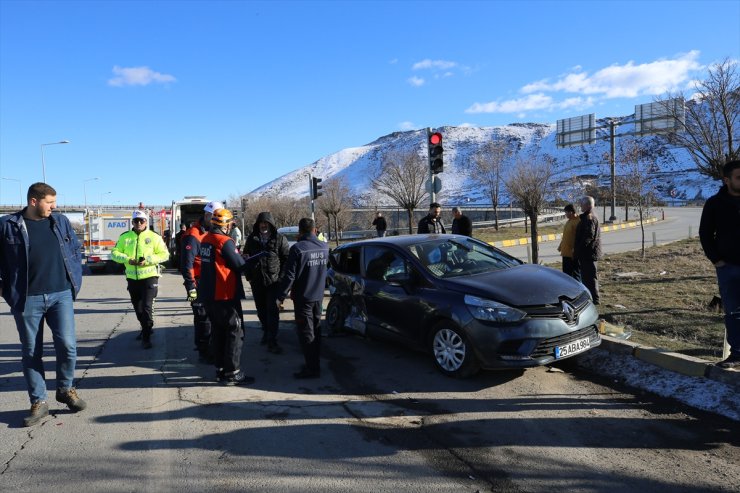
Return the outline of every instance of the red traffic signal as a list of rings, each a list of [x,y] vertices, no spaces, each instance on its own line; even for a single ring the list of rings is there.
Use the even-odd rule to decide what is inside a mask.
[[[437,174],[443,172],[443,157],[442,134],[439,132],[430,132],[428,135],[428,153],[430,170],[432,174]]]

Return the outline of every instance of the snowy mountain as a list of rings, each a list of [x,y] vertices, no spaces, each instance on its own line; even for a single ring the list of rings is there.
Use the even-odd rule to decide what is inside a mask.
[[[475,156],[487,142],[504,140],[517,151],[505,162],[505,168],[513,166],[518,155],[549,155],[553,160],[553,192],[564,199],[572,200],[582,194],[582,187],[587,182],[608,186],[611,180],[608,161],[609,147],[607,124],[605,120],[597,120],[597,126],[605,127],[597,131],[597,140],[592,144],[562,148],[556,146],[556,126],[532,123],[483,128],[446,126],[436,129],[444,135],[444,171],[440,176],[444,185],[438,199],[447,205],[461,204],[470,205],[491,203],[485,191],[470,178]],[[336,177],[344,177],[355,196],[364,198],[368,204],[390,204],[387,198],[373,196],[370,177],[389,152],[399,150],[415,151],[426,160],[426,129],[412,131],[394,132],[364,146],[344,149],[274,180],[250,192],[249,196],[264,195],[297,198],[308,196],[308,174],[327,180]],[[647,149],[649,162],[655,163],[650,172],[658,194],[665,200],[689,200],[706,198],[717,192],[720,183],[700,174],[685,149],[668,146],[660,136],[639,137],[641,148]],[[619,119],[616,143],[618,149],[621,140],[632,137],[618,137],[633,131],[632,116]],[[505,190],[502,190],[502,204],[508,201]],[[616,175],[621,174],[618,161]]]

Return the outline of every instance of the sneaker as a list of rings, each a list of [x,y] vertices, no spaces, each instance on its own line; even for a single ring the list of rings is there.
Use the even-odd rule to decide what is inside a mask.
[[[274,342],[269,344],[268,345],[267,351],[274,354],[281,354],[283,351],[281,346]]]
[[[81,411],[86,408],[86,402],[79,397],[77,393],[75,388],[63,389],[57,389],[56,394],[56,399],[58,402],[66,404],[69,408],[71,410],[75,412]]]
[[[740,367],[740,355],[732,353],[729,357],[722,361],[716,364],[720,367],[730,369]]]
[[[254,383],[255,379],[253,377],[245,375],[241,370],[229,376],[224,375],[224,379],[222,381],[226,386],[246,385]]]
[[[46,401],[38,401],[33,403],[30,409],[30,412],[28,416],[24,418],[24,426],[27,427],[33,426],[37,424],[45,417],[49,416],[49,409],[48,405]]]
[[[223,369],[217,369],[216,376],[216,381],[219,382],[224,382],[226,379],[225,373]]]
[[[263,331],[263,333],[262,337],[260,341],[260,345],[266,345],[268,342],[268,340],[266,332]]]
[[[299,371],[294,373],[293,375],[295,379],[311,379],[320,378],[320,370],[311,370],[304,368]]]

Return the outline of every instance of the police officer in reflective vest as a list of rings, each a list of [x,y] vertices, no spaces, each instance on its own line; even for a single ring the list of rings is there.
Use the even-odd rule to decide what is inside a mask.
[[[127,287],[136,315],[141,327],[141,332],[137,338],[142,340],[142,347],[148,349],[152,347],[151,338],[154,324],[153,317],[153,303],[158,293],[158,282],[160,275],[160,269],[159,265],[169,259],[169,252],[161,236],[147,228],[148,222],[148,215],[143,210],[135,210],[132,215],[132,230],[126,232],[121,235],[111,253],[112,260],[125,265],[125,272],[127,280]]]

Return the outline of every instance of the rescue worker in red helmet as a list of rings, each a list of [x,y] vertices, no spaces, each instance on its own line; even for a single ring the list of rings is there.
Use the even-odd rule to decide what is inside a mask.
[[[227,385],[242,385],[254,383],[254,377],[245,375],[240,366],[243,338],[242,313],[241,300],[245,298],[241,277],[247,263],[238,251],[234,242],[230,237],[229,233],[234,224],[233,215],[228,209],[223,208],[214,211],[211,220],[211,230],[202,238],[200,246],[201,265],[200,280],[197,288],[198,300],[203,302],[211,322],[211,351],[217,371],[217,379]]]

